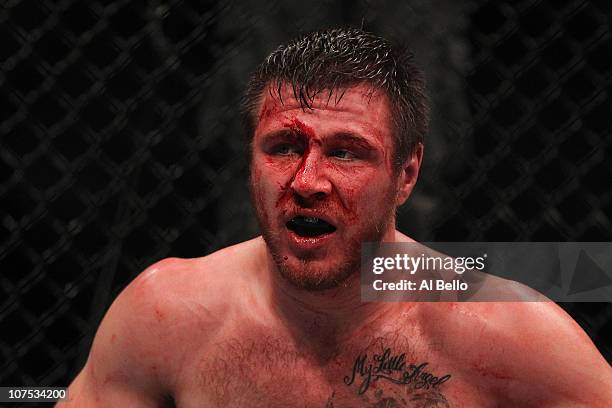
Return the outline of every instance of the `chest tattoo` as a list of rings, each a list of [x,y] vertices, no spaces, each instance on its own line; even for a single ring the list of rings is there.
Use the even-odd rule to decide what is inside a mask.
[[[364,399],[364,406],[376,408],[410,407],[447,408],[451,406],[448,401],[442,393],[442,385],[451,379],[451,374],[446,373],[441,375],[430,370],[428,362],[407,362],[405,353],[395,354],[390,348],[386,348],[382,353],[369,355],[365,353],[359,354],[355,359],[351,372],[343,378],[344,384],[349,387],[354,387],[356,394]],[[339,408],[341,405],[334,405],[334,392],[328,399],[326,408]]]

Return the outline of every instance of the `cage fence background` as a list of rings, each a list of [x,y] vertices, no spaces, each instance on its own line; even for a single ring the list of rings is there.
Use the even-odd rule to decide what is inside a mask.
[[[0,232],[0,385],[66,385],[83,365],[98,323],[116,295],[144,268],[165,256],[197,257],[258,234],[248,197],[245,146],[238,119],[238,102],[249,71],[273,48],[299,33],[338,24],[360,26],[412,47],[427,73],[434,110],[423,169],[416,192],[399,214],[399,227],[421,241],[610,241],[612,237],[610,80],[612,75],[612,39],[609,26],[612,4],[606,1],[408,1],[324,2],[316,5],[262,1],[89,1],[6,1],[0,15],[0,135],[1,214]],[[605,303],[562,304],[589,334],[608,361],[612,360],[612,307]]]

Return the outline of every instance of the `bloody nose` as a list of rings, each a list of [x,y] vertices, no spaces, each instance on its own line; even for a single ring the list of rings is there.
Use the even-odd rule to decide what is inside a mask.
[[[290,186],[294,193],[304,198],[322,198],[330,194],[331,190],[331,184],[326,175],[319,154],[311,150],[306,152],[295,174]]]

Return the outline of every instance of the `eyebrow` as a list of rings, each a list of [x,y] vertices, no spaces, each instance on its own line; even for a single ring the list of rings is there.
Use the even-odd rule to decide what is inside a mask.
[[[378,147],[362,136],[356,133],[343,131],[343,132],[334,133],[324,138],[323,142],[324,144],[339,143],[346,143],[355,145],[362,149],[370,151],[378,150]],[[303,133],[288,129],[281,129],[263,135],[261,139],[268,141],[275,140],[298,141],[303,140],[305,136]]]
[[[373,144],[368,140],[361,135],[350,132],[340,132],[332,135],[328,138],[332,142],[344,142],[354,144],[358,146],[363,149],[370,150],[376,150],[377,146]]]
[[[291,130],[287,129],[281,129],[262,135],[262,139],[265,140],[283,139],[284,140],[297,140],[302,138],[305,136],[301,133],[297,133]]]

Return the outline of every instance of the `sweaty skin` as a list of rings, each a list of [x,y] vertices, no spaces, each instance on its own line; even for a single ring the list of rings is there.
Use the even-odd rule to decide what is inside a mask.
[[[263,236],[198,259],[164,259],[143,272],[117,298],[100,325],[86,365],[69,388],[70,400],[59,407],[324,407],[612,407],[612,370],[580,327],[553,302],[485,303],[360,303],[359,278],[354,259],[362,240],[414,242],[394,228],[394,210],[409,197],[418,174],[422,153],[420,146],[397,173],[392,166],[393,147],[386,96],[371,94],[365,85],[348,88],[339,103],[316,100],[312,110],[303,110],[285,88],[282,103],[265,91],[259,111],[260,121],[254,136],[251,187]],[[323,238],[303,238],[287,228],[287,221],[296,215],[321,217],[337,229]]]
[[[380,125],[390,123],[390,110],[386,96],[372,93],[367,86],[358,86],[345,91],[341,101],[337,104],[323,97],[314,101],[312,110],[302,108],[294,98],[290,87],[284,87],[283,103],[271,92],[264,92],[261,110],[268,113],[262,116],[254,133],[251,169],[251,188],[263,235],[282,275],[299,286],[319,288],[332,285],[359,267],[361,242],[392,240],[395,210],[409,195],[416,181],[423,148],[418,148],[397,177],[392,164],[393,141],[390,127]],[[316,239],[300,237],[285,226],[295,216],[319,217],[337,228],[334,233]]]

